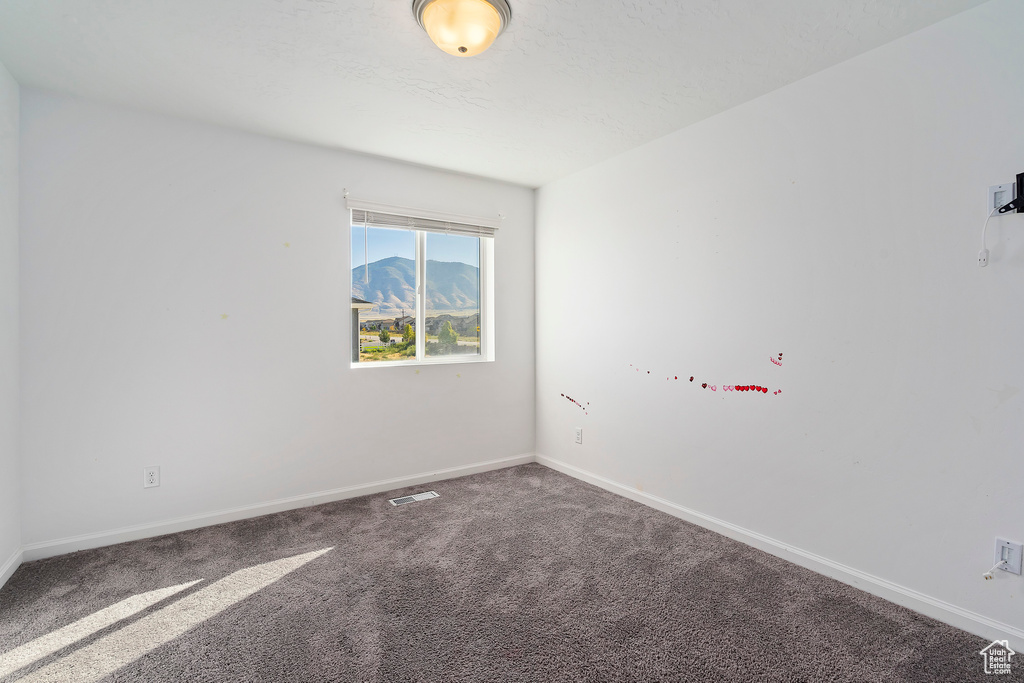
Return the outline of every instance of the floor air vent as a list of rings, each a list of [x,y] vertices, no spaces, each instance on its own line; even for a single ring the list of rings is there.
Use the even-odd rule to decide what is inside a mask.
[[[388,500],[393,506],[397,506],[429,499],[439,497],[439,494],[433,491],[426,492]]]

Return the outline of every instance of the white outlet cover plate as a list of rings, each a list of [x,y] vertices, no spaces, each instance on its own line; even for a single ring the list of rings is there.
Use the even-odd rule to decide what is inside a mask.
[[[144,469],[144,488],[157,487],[160,485],[160,467],[148,467]],[[151,472],[153,476],[151,477]]]
[[[1016,183],[999,184],[988,187],[988,212],[990,213],[995,209],[1001,207],[1015,198]],[[996,194],[1002,191],[1001,201],[997,202]]]
[[[582,444],[583,442],[582,428],[575,428],[575,443]]]
[[[1004,557],[1004,551],[1007,563],[999,568],[1017,575],[1021,575],[1022,571],[1022,555],[1024,555],[1024,544],[1012,542],[1005,539],[996,538],[995,563],[1000,562]]]

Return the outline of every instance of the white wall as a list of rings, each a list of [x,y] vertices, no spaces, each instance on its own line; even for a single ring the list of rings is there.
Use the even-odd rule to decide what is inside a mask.
[[[95,104],[27,88],[22,91],[22,373],[24,544],[29,545],[496,459],[534,452],[533,245],[534,193],[529,189]],[[342,189],[361,199],[482,216],[507,215],[495,244],[497,362],[414,368],[349,368],[350,251]],[[161,487],[142,489],[143,466],[162,467]]]
[[[19,152],[19,87],[4,66],[0,63],[0,586],[17,564],[21,546],[20,511],[21,501],[18,448],[19,383],[19,273],[18,240]]]
[[[537,227],[538,453],[1017,629],[1024,629],[1024,579],[1001,572],[994,582],[980,578],[992,563],[995,535],[1024,541],[1024,393],[1024,215],[994,219],[989,231],[990,267],[976,266],[988,185],[1011,181],[1024,167],[1024,138],[1021,134],[1024,3],[997,0],[539,190]],[[723,393],[722,385],[767,385],[768,393]],[[574,426],[585,427],[584,446],[573,444]],[[559,394],[590,403],[587,415]],[[783,352],[782,367],[769,362]]]

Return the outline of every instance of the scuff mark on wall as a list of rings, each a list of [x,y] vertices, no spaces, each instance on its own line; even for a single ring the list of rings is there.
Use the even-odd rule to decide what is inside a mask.
[[[734,385],[726,385],[722,384],[721,388],[723,392],[752,392],[766,394],[771,390],[766,386],[758,384]],[[700,382],[701,389],[709,389],[713,392],[717,392],[719,385],[706,382]],[[771,362],[777,366],[782,367],[783,352],[778,352],[777,357],[770,357]],[[650,375],[651,370],[643,370],[639,367],[629,362],[629,367],[634,369],[638,373]],[[676,381],[680,378],[678,374],[667,374],[666,381]],[[772,394],[777,396],[782,393],[782,389],[772,390]],[[689,376],[689,382],[694,382],[695,376]]]
[[[586,401],[586,405],[562,393],[561,396],[578,407],[583,411],[585,415],[589,414],[588,410],[590,403]]]
[[[997,405],[1002,405],[1020,393],[1020,389],[1009,385],[1004,385],[1002,389],[988,389],[993,392],[997,401]]]

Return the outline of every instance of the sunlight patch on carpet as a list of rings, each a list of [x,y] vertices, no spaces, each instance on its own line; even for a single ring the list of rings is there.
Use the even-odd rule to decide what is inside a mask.
[[[18,680],[28,683],[72,680],[83,683],[96,681],[182,635],[191,629],[282,578],[293,571],[333,549],[328,548],[270,562],[237,571],[213,583],[54,662]]]
[[[133,615],[164,599],[180,592],[202,581],[197,580],[132,596],[50,633],[35,639],[6,653],[0,654],[0,678],[31,664],[95,633],[117,622]]]

